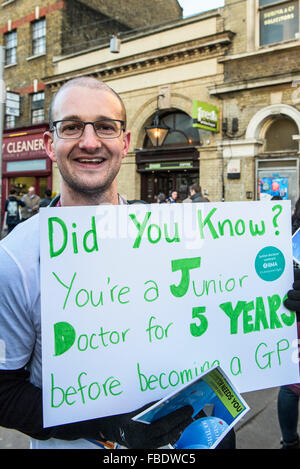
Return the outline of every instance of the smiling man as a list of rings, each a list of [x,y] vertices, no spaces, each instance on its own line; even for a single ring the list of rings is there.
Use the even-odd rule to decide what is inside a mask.
[[[45,133],[44,138],[45,148],[51,160],[57,162],[61,177],[61,205],[96,205],[102,203],[118,204],[118,199],[116,184],[116,177],[120,169],[121,164],[129,149],[130,137],[130,132],[125,130],[126,120],[126,114],[124,106],[118,95],[103,83],[91,78],[80,78],[67,83],[60,89],[55,97],[50,109],[50,131]]]
[[[142,409],[127,414],[117,415],[43,429],[42,389],[41,322],[40,283],[39,260],[40,253],[39,238],[39,213],[14,229],[0,244],[0,343],[2,352],[0,364],[0,426],[16,429],[30,436],[32,448],[43,449],[63,448],[68,449],[92,449],[115,445],[128,448],[156,448],[177,440],[185,427],[191,422],[192,408],[187,406],[149,425],[132,421],[132,416],[138,414]],[[125,128],[126,122],[125,108],[119,96],[105,84],[93,78],[83,77],[68,82],[62,86],[53,99],[50,108],[50,130],[44,134],[45,148],[51,160],[57,163],[61,178],[61,194],[51,205],[70,206],[127,203],[118,195],[116,180],[123,159],[129,150],[130,134]]]

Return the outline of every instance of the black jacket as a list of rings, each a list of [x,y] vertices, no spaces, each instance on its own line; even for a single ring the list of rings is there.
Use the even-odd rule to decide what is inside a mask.
[[[197,193],[195,194],[190,197],[192,201],[192,203],[206,202],[210,202],[209,201],[207,198],[203,197],[201,193]]]

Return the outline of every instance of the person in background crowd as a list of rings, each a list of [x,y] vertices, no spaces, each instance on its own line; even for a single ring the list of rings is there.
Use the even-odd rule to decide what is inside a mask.
[[[300,441],[297,429],[298,429],[299,409],[300,383],[296,383],[289,385],[281,386],[279,390],[277,401],[277,405],[278,419],[281,431],[282,439],[281,444],[283,449],[300,449]],[[300,335],[300,268],[294,268],[294,278],[293,289],[288,292],[288,297],[284,304],[288,309],[296,311],[297,317],[297,326],[298,342],[299,342]],[[298,361],[299,359],[299,351],[298,353]]]
[[[166,197],[164,193],[160,192],[157,196],[157,203],[166,203]]]
[[[201,190],[201,189],[198,183],[195,183],[191,185],[189,189],[190,193],[190,196],[192,203],[206,202],[210,202],[209,201],[206,197],[203,197]]]
[[[298,429],[299,409],[300,383],[296,383],[291,385],[281,386],[279,390],[277,401],[277,407],[278,417],[282,438],[281,445],[282,443],[282,449],[300,449],[300,442],[297,427]],[[300,297],[300,291],[297,298],[297,292],[300,287],[300,268],[294,262],[294,273],[295,281],[293,285],[297,290],[293,292],[289,292],[289,296],[293,298],[287,301],[293,301]],[[300,225],[300,204],[299,199],[296,203],[294,212],[292,216],[292,233],[293,235]],[[300,337],[300,328],[299,317],[297,317],[297,326],[298,340]],[[281,196],[275,196],[270,200],[282,200]],[[290,304],[291,307],[297,307],[297,304]],[[297,310],[300,311],[299,305]]]
[[[174,189],[171,193],[171,194],[167,200],[167,202],[172,203],[176,203],[176,201],[178,197],[178,192],[175,190]]]
[[[24,207],[25,203],[21,200],[16,197],[16,190],[11,188],[10,194],[5,202],[4,211],[5,212],[3,226],[4,230],[7,227],[8,234],[14,229],[21,220],[20,213],[20,207]]]
[[[300,226],[300,198],[296,201],[295,208],[292,217],[292,234],[294,234]]]
[[[45,192],[45,198],[43,198],[40,202],[39,206],[41,207],[45,207],[49,205],[51,203],[52,199],[51,194],[52,196],[52,191],[50,189],[46,189]]]
[[[24,207],[21,209],[21,213],[22,221],[26,220],[34,215],[39,212],[40,197],[35,193],[35,189],[34,187],[30,187],[27,194],[23,197],[22,201],[24,202]]]
[[[293,384],[280,387],[277,400],[277,405],[278,417],[282,438],[281,445],[282,443],[282,449],[300,449],[300,443],[297,428],[298,428],[299,408],[300,383]],[[298,337],[300,337],[299,333],[300,331],[299,320],[297,324]]]

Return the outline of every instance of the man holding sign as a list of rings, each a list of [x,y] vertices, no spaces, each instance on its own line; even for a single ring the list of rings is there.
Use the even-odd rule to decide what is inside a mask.
[[[32,437],[32,448],[91,448],[96,447],[89,440],[97,440],[99,444],[112,441],[128,448],[156,448],[177,440],[184,429],[191,422],[192,408],[187,406],[176,411],[150,425],[132,421],[132,417],[142,410],[62,425],[43,428],[42,394],[41,321],[39,262],[39,214],[24,223],[2,242],[0,249],[0,425],[9,428],[14,428]],[[129,150],[130,132],[126,130],[126,116],[124,106],[120,98],[111,88],[95,79],[85,77],[70,81],[61,87],[53,99],[50,110],[50,131],[44,134],[45,149],[52,161],[56,162],[61,176],[61,198],[55,201],[56,206],[82,206],[106,204],[117,205],[127,203],[117,194],[116,179],[123,159]]]

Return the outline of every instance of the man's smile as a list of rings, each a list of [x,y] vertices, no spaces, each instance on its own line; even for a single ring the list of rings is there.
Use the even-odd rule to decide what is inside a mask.
[[[94,167],[98,167],[106,161],[107,160],[103,158],[99,156],[100,157],[88,157],[81,156],[77,157],[73,157],[72,161],[81,166],[89,168]]]

